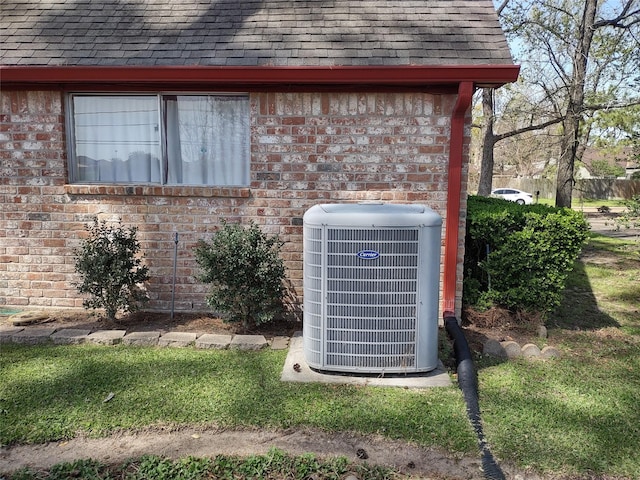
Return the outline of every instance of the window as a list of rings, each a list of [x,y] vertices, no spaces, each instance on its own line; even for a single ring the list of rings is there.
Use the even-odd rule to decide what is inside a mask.
[[[70,96],[70,174],[72,183],[141,183],[179,185],[246,186],[249,182],[249,104],[247,96],[229,95],[168,95],[164,94],[114,95],[77,95]]]

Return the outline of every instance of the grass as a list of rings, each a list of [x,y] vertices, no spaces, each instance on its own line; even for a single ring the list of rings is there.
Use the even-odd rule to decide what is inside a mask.
[[[70,438],[82,433],[92,436],[103,436],[120,429],[133,429],[156,425],[214,424],[225,427],[251,426],[281,428],[309,426],[329,431],[350,430],[412,440],[427,445],[440,445],[455,452],[468,452],[475,444],[464,414],[464,405],[456,387],[442,388],[427,392],[411,390],[304,384],[281,383],[278,379],[287,353],[280,351],[248,352],[128,347],[72,346],[33,346],[5,345],[0,358],[0,374],[3,379],[0,389],[0,439],[3,444],[33,443]],[[103,402],[110,393],[115,394],[112,400]]]
[[[467,422],[462,396],[456,387],[424,391],[312,384],[281,384],[278,378],[287,353],[274,351],[248,352],[97,346],[37,346],[3,345],[0,357],[0,443],[32,443],[73,437],[81,433],[97,437],[122,429],[134,429],[158,425],[190,425],[251,426],[281,428],[310,426],[328,431],[353,431],[379,434],[457,453],[476,454],[475,437]],[[502,362],[481,355],[476,358],[485,431],[495,457],[547,475],[563,475],[573,478],[640,478],[640,246],[637,242],[612,239],[594,234],[570,277],[562,305],[548,322],[549,342],[563,351],[560,360]],[[111,392],[114,399],[103,402]]]
[[[596,199],[586,198],[582,199],[578,198],[574,198],[572,202],[572,207],[575,209],[579,209],[582,207],[591,207],[595,208],[604,206],[607,207],[624,207],[624,200],[620,199]],[[543,204],[551,206],[555,206],[555,199],[551,198],[539,198],[537,202]]]
[[[638,389],[636,379],[629,380],[640,368],[638,357],[640,347],[622,354],[617,350],[605,355],[593,356],[589,362],[582,358],[572,358],[552,363],[536,363],[512,362],[483,371],[481,384],[482,402],[487,433],[495,447],[494,452],[501,458],[515,458],[521,467],[534,467],[540,471],[577,475],[584,475],[589,472],[638,478],[640,474],[640,461],[638,449],[640,438],[640,413],[638,409]]]
[[[624,207],[624,199],[598,199],[586,198],[582,199],[578,198],[574,198],[572,204],[574,208],[578,208],[582,206],[587,207],[599,207],[603,206],[608,207]]]
[[[545,362],[511,361],[497,365],[489,359],[478,358],[481,397],[487,433],[498,457],[515,459],[521,467],[534,467],[542,472],[584,476],[597,474],[640,479],[640,336],[640,245],[636,242],[622,241],[593,234],[568,281],[563,303],[547,324],[550,331],[549,342],[563,350],[563,359]]]

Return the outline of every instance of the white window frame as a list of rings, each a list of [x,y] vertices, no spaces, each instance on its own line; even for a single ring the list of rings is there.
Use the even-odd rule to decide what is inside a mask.
[[[67,158],[69,182],[73,184],[89,184],[112,185],[122,184],[137,185],[189,186],[220,187],[248,187],[250,180],[250,112],[249,95],[245,93],[195,92],[177,92],[156,91],[152,92],[77,92],[66,94],[66,124],[68,160]],[[88,97],[105,98],[110,97],[147,97],[156,99],[158,140],[157,145],[160,158],[158,167],[160,171],[158,181],[124,180],[91,180],[83,179],[78,173],[78,160],[76,130],[76,118],[74,108],[74,99],[78,97]],[[246,117],[243,124],[241,158],[224,159],[224,161],[243,162],[240,168],[243,172],[233,177],[242,177],[237,181],[230,182],[212,180],[208,182],[172,182],[169,177],[168,140],[168,124],[166,106],[171,97],[236,97],[246,102]],[[221,136],[223,143],[227,140]]]

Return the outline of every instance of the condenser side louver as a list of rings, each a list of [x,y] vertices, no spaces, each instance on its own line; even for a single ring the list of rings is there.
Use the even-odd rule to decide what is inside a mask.
[[[304,311],[303,340],[305,359],[311,367],[320,370],[361,373],[427,372],[437,367],[437,344],[441,217],[424,205],[368,204],[326,204],[312,207],[304,215]]]

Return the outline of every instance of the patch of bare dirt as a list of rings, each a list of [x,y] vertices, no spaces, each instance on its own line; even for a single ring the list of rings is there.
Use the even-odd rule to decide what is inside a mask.
[[[464,332],[470,347],[473,351],[482,352],[484,344],[489,338],[499,341],[514,341],[521,345],[531,343],[538,335],[538,328],[544,324],[541,313],[513,312],[506,309],[494,307],[484,312],[479,312],[470,308],[465,309],[462,316],[463,320],[462,325]]]
[[[354,462],[366,462],[370,465],[381,465],[393,467],[413,478],[451,480],[457,479],[478,480],[483,479],[480,457],[453,455],[436,449],[421,447],[410,443],[385,439],[379,436],[366,436],[345,432],[331,434],[311,429],[267,430],[224,430],[213,427],[193,428],[176,429],[153,429],[137,432],[124,432],[105,438],[96,439],[80,437],[69,440],[38,445],[17,446],[0,449],[0,472],[14,471],[22,467],[43,470],[62,462],[68,462],[81,458],[90,458],[111,464],[121,463],[130,458],[151,454],[177,459],[189,456],[202,457],[213,457],[220,454],[243,456],[266,454],[274,446],[295,456],[311,452],[321,458],[343,456]],[[523,473],[503,464],[503,469],[508,478],[514,478]],[[537,480],[538,476],[527,474],[526,479]]]

